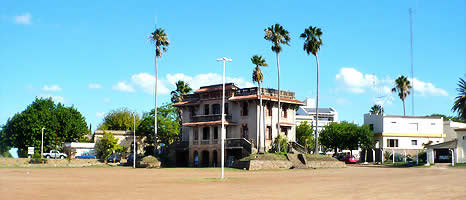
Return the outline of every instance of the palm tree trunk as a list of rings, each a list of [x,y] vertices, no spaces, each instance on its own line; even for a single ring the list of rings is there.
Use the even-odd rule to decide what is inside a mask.
[[[262,127],[262,125],[261,121],[263,118],[263,114],[262,97],[262,93],[261,86],[260,82],[258,82],[259,88],[260,107],[259,120],[259,152],[261,153],[265,152],[263,150],[265,146],[265,135],[263,135],[264,127]]]
[[[403,108],[404,116],[406,116],[405,109],[405,102],[403,98],[402,100],[403,104]]]
[[[155,56],[155,87],[154,92],[155,100],[154,119],[155,117],[154,124],[154,156],[156,155],[157,149],[157,86],[158,76],[157,59],[157,53]]]
[[[315,145],[315,149],[314,154],[319,154],[319,145],[318,140],[319,136],[318,125],[318,117],[319,99],[319,65],[318,54],[316,54],[317,73],[317,85],[316,102],[316,123]]]
[[[264,138],[264,142],[263,151],[266,152],[265,137],[266,139],[265,133],[266,135],[265,129],[266,131],[265,127],[266,129],[265,122],[266,118],[265,117],[266,113],[265,115],[265,108],[266,107],[262,106],[262,114],[263,112],[262,117],[263,122],[262,120],[262,125],[264,132],[263,130],[264,134],[263,136]],[[262,96],[261,97],[262,99]]]
[[[278,115],[277,132],[277,137],[281,136],[280,135],[280,121],[281,115],[280,98],[280,72],[279,57],[279,53],[276,53],[277,64],[278,72]],[[280,142],[278,139],[278,152],[281,152],[280,146]]]

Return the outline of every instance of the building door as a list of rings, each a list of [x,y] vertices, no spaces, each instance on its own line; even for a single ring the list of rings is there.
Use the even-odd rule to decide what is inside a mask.
[[[209,151],[205,151],[207,150],[203,151],[202,150],[201,163],[202,163],[201,166],[204,167],[208,167],[209,165]]]

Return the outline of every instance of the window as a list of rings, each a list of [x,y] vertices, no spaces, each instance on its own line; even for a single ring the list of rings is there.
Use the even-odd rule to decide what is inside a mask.
[[[218,139],[218,127],[214,127],[214,139]]]
[[[242,105],[241,115],[244,116],[248,116],[248,103],[247,102],[243,102]]]
[[[374,131],[374,124],[369,124],[369,127],[371,131]]]
[[[281,129],[281,133],[285,134],[287,137],[288,133],[288,129],[286,127],[282,127]]]
[[[242,138],[248,139],[248,129],[247,125],[243,125],[242,128],[242,132],[241,130],[242,136]]]
[[[209,140],[210,134],[210,127],[204,127],[203,130],[203,140]]]
[[[466,136],[463,136],[463,140],[466,140]]]
[[[193,132],[194,138],[194,139],[196,142],[199,138],[198,132],[198,128],[196,126],[194,129],[194,134]]]
[[[411,140],[412,145],[416,146],[417,144],[417,140]]]
[[[267,140],[271,140],[272,138],[272,127],[271,126],[267,126],[266,131],[267,134],[266,137]]]
[[[225,113],[227,116],[229,111],[228,107],[228,103],[225,103],[224,105]]]
[[[209,115],[209,104],[205,104],[204,107],[204,115]]]
[[[272,116],[272,106],[269,105],[268,104],[267,109],[268,116]]]
[[[393,121],[390,123],[394,124],[397,122]]]
[[[287,118],[287,108],[286,107],[282,107],[282,116],[283,118]]]
[[[212,108],[213,112],[213,114],[221,114],[221,111],[220,104],[213,104]]]
[[[387,147],[398,147],[398,139],[387,139]]]
[[[431,123],[431,125],[435,125],[435,123]]]

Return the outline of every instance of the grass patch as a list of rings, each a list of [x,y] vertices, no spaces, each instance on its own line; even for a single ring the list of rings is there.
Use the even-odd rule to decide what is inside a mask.
[[[237,177],[225,177],[224,179],[218,178],[201,178],[183,179],[178,179],[178,181],[185,182],[220,182],[236,180],[246,179],[247,178]]]
[[[466,168],[466,163],[455,163],[455,166],[451,166],[451,165],[450,163],[449,167],[456,168]]]
[[[306,160],[309,161],[338,161],[338,160],[332,157],[326,155],[322,155],[318,154],[320,155],[310,154],[305,154]]]
[[[283,161],[287,161],[287,158],[285,153],[266,153],[264,154],[251,154],[250,156],[242,158],[241,161],[259,160],[274,160]]]

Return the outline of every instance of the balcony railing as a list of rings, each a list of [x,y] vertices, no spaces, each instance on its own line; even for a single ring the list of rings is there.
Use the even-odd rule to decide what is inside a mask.
[[[216,121],[220,121],[221,119],[221,114],[216,114],[212,115],[202,115],[192,116],[192,121],[195,122],[201,122]],[[231,121],[232,117],[231,115],[226,115],[225,118],[227,121]]]
[[[254,87],[250,88],[246,88],[240,89],[235,92],[235,96],[240,96],[255,95],[259,94],[259,90],[258,87]],[[269,88],[262,88],[262,93],[263,95],[272,96],[278,96],[278,90],[273,89]],[[295,92],[287,91],[280,91],[280,95],[284,98],[295,99]]]

